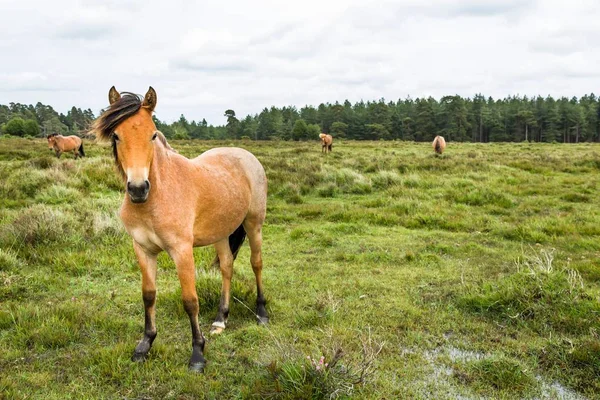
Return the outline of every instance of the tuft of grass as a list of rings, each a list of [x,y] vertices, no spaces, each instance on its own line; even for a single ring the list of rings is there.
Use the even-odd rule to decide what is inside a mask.
[[[543,231],[534,226],[521,224],[512,225],[498,227],[497,230],[498,232],[503,238],[515,241],[521,242],[525,242],[533,244],[547,243],[549,240],[548,235]]]
[[[484,316],[501,319],[505,323],[526,324],[537,331],[542,333],[550,329],[565,332],[583,332],[597,325],[600,315],[600,304],[584,290],[582,279],[578,272],[566,267],[558,268],[554,267],[554,251],[541,249],[539,254],[530,255],[517,262],[517,271],[496,281],[486,283],[479,287],[467,289],[467,292],[459,297],[458,304],[466,309]]]
[[[277,194],[277,196],[285,200],[289,204],[299,204],[303,203],[302,196],[298,185],[290,183],[286,183],[282,187]]]
[[[72,233],[75,228],[76,223],[73,217],[57,209],[42,205],[35,205],[23,210],[23,212],[15,219],[11,225],[3,227],[6,232],[0,232],[0,238],[6,238],[12,236],[18,243],[32,245],[47,244],[64,240]]]
[[[324,166],[323,173],[324,176],[323,181],[330,183],[335,183],[335,186],[341,191],[345,193],[362,194],[371,192],[372,188],[372,184],[369,178],[366,177],[362,174],[354,170],[348,168],[334,169],[329,166]]]
[[[277,338],[272,337],[279,345],[278,355],[266,367],[267,375],[255,382],[251,392],[246,395],[251,398],[296,399],[332,399],[353,397],[359,390],[371,380],[376,368],[376,364],[385,344],[372,339],[369,329],[367,335],[361,335],[360,358],[350,359],[341,347],[337,347],[329,352],[324,352],[320,357],[304,356],[299,349],[279,342]]]
[[[277,399],[332,399],[352,395],[355,377],[345,368],[337,365],[337,359],[325,361],[324,355],[317,361],[308,356],[303,360],[288,360],[281,363],[273,362],[267,367],[271,383],[259,389],[259,395]]]
[[[1,188],[2,189],[1,195],[17,199],[29,199],[35,197],[40,191],[44,187],[51,183],[51,179],[47,171],[44,171],[36,169],[19,169],[9,177]]]
[[[514,203],[504,194],[493,190],[480,188],[479,189],[464,191],[452,191],[447,194],[448,201],[466,204],[472,206],[478,206],[491,205],[503,208],[510,208],[514,206]]]
[[[393,171],[380,171],[372,176],[373,187],[380,189],[384,189],[394,185],[398,185],[401,184],[402,180],[401,176],[397,173]]]
[[[321,197],[330,198],[335,197],[338,192],[338,188],[336,184],[334,183],[328,183],[321,186],[317,189],[317,194]]]
[[[500,392],[506,394],[522,396],[526,394],[532,394],[538,387],[536,380],[532,373],[520,363],[513,359],[505,357],[488,357],[481,359],[468,361],[464,364],[457,366],[454,375],[459,381],[472,387],[477,391],[481,393],[487,393],[491,390]]]
[[[26,265],[18,256],[17,253],[8,248],[6,249],[0,248],[0,271],[11,271],[18,270]]]
[[[591,201],[589,197],[583,194],[577,193],[568,193],[564,195],[563,194],[562,199],[569,202],[580,203],[586,203]]]
[[[40,192],[36,195],[35,200],[40,203],[49,204],[72,203],[76,202],[80,198],[81,194],[78,190],[72,188],[54,184]]]
[[[55,157],[49,156],[40,156],[42,157],[37,157],[29,160],[28,163],[31,167],[41,169],[47,169],[55,166],[58,162],[58,161]]]
[[[600,393],[600,381],[598,378],[600,375],[600,340],[597,338],[586,338],[581,340],[571,340],[553,341],[538,351],[541,366],[553,376],[565,381],[569,386],[573,387],[582,392],[592,399]],[[568,371],[568,375],[563,377],[562,371]]]

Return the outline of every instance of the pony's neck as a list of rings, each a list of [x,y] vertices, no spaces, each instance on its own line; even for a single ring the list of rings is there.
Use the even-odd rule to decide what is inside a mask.
[[[152,162],[150,166],[149,175],[149,180],[151,184],[156,187],[160,181],[161,177],[161,171],[168,158],[167,151],[161,142],[157,141],[154,146],[154,154]]]

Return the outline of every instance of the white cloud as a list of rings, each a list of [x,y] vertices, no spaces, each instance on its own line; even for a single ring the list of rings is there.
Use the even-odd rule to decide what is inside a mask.
[[[262,111],[263,107],[314,104],[322,102],[370,100],[455,94],[470,96],[478,92],[496,97],[518,94],[536,95],[577,96],[597,90],[600,40],[600,31],[594,29],[600,16],[598,1],[582,0],[566,4],[559,0],[434,0],[426,3],[416,0],[388,1],[307,1],[290,3],[271,0],[218,2],[162,1],[155,0],[17,1],[0,0],[3,22],[0,26],[0,102],[47,103],[64,112],[74,105],[96,111],[106,106],[107,91],[113,84],[120,90],[144,93],[151,84],[158,92],[157,117],[167,120],[177,119],[182,112],[189,120],[205,118],[211,123],[224,123],[223,110],[233,108],[239,116]]]

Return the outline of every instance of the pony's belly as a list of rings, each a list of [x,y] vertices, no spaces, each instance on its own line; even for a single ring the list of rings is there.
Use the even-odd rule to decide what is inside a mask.
[[[201,247],[213,244],[223,239],[228,237],[227,232],[220,232],[216,230],[211,231],[205,229],[201,230],[195,229],[194,236],[193,247]]]
[[[202,247],[207,246],[213,244],[224,238],[217,236],[211,236],[209,237],[195,237],[194,239],[193,246],[196,247]]]
[[[196,223],[193,229],[194,247],[200,247],[210,245],[218,242],[229,237],[242,223],[244,219],[245,213],[239,212],[231,212],[227,214],[220,213],[221,209],[212,214],[212,218],[204,218],[196,221]],[[241,209],[247,213],[248,206],[242,203]],[[231,211],[234,207],[229,207],[225,202],[223,208]]]

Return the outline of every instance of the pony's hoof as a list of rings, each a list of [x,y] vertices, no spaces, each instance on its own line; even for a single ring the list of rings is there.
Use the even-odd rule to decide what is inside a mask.
[[[263,317],[258,317],[257,324],[263,326],[265,326],[269,325],[269,317],[265,317],[267,316]]]
[[[222,333],[226,327],[224,322],[219,321],[215,321],[212,325],[209,334],[212,335],[217,335]]]
[[[131,358],[132,363],[133,362],[140,363],[145,361],[147,357],[147,353],[142,353],[134,352]]]
[[[195,363],[190,363],[188,368],[189,372],[196,373],[203,373],[205,368],[206,362],[199,362]]]
[[[224,330],[225,329],[224,327],[216,326],[212,326],[209,333],[212,337],[212,335],[217,335],[221,334]]]

